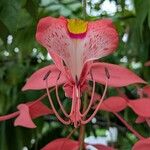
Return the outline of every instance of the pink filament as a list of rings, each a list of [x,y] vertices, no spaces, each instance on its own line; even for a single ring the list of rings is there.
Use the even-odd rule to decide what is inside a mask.
[[[84,124],[85,124],[92,120],[93,118],[96,114],[100,107],[100,106],[102,103],[106,94],[107,89],[108,85],[108,78],[106,79],[105,88],[103,94],[99,102],[99,103],[91,116],[86,120],[81,120],[81,123]]]
[[[73,93],[72,97],[73,97],[72,101],[72,105],[70,114],[69,115],[71,120],[74,124],[75,128],[77,128],[80,124],[81,120],[80,111],[80,107],[81,103],[80,100],[81,102],[80,97],[80,91],[79,93],[80,89],[79,90],[76,84],[73,88]]]
[[[46,78],[45,82],[46,80],[46,89],[49,101],[54,112],[59,121],[63,123],[64,124],[69,125],[70,124],[70,120],[66,121],[62,118],[60,116],[56,110],[53,103],[51,96],[49,92],[48,85],[48,81]]]
[[[106,94],[108,82],[108,78],[106,79],[105,88],[102,96],[96,108],[93,113],[88,119],[84,120],[85,117],[88,113],[92,105],[94,96],[95,88],[95,80],[93,80],[93,84],[92,93],[89,105],[88,107],[83,114],[80,111],[81,105],[80,92],[80,88],[76,83],[75,86],[73,88],[72,100],[72,104],[70,114],[67,114],[67,113],[64,108],[59,97],[58,90],[58,86],[56,81],[56,98],[60,107],[60,108],[63,113],[69,120],[64,120],[59,114],[55,108],[55,107],[52,100],[50,93],[49,94],[48,83],[47,78],[45,79],[46,83],[46,89],[48,97],[49,100],[52,108],[55,114],[59,121],[63,123],[64,124],[68,125],[73,122],[76,129],[80,124],[85,124],[92,120],[93,118],[96,114],[100,107],[100,106],[102,103]]]
[[[95,91],[95,80],[93,80],[93,86],[92,93],[91,97],[90,102],[87,109],[86,110],[82,115],[81,113],[82,118],[84,116],[86,116],[90,109],[92,105]]]
[[[65,110],[60,100],[58,92],[58,86],[56,82],[56,98],[62,111],[66,117],[70,117],[69,116]]]

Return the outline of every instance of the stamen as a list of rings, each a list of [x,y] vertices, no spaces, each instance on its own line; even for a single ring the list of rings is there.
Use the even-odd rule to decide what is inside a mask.
[[[106,79],[105,88],[102,96],[99,103],[91,116],[86,120],[81,120],[82,125],[83,124],[86,124],[93,119],[93,118],[96,114],[100,107],[100,106],[102,103],[106,94],[107,89],[108,85],[108,79]]]
[[[95,80],[93,80],[93,84],[92,93],[91,97],[90,102],[87,109],[86,110],[83,114],[79,114],[83,117],[86,116],[88,113],[92,105],[95,91],[96,84],[95,86]]]
[[[49,92],[47,78],[46,80],[46,89],[49,101],[54,112],[59,121],[63,123],[64,124],[69,125],[70,124],[70,120],[67,121],[60,117],[60,116],[56,110],[53,103],[51,96]]]
[[[71,122],[75,123],[74,124],[74,127],[77,128],[80,124],[81,120],[80,111],[80,103],[81,105],[80,100],[80,94],[77,87],[76,85],[74,88],[73,86],[73,93],[72,98],[73,96],[72,103],[71,111],[69,115],[69,116],[71,120]]]
[[[66,117],[70,117],[69,116],[65,110],[60,100],[58,92],[58,86],[56,81],[56,98],[62,111]]]

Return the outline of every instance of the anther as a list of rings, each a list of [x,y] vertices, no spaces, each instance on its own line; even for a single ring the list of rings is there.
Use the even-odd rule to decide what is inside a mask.
[[[49,70],[45,75],[43,79],[44,80],[46,80],[49,76],[51,72],[51,70]]]
[[[93,80],[93,74],[91,69],[90,71],[90,75],[92,80]]]
[[[57,82],[60,78],[61,72],[60,71],[57,78]]]
[[[110,75],[108,70],[105,66],[105,73],[107,78],[110,79]]]
[[[75,80],[77,87],[79,83],[78,82],[78,78],[76,74],[75,79]]]

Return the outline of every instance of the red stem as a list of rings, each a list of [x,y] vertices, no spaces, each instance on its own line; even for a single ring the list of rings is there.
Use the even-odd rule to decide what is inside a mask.
[[[136,131],[136,130],[132,128],[133,127],[129,125],[126,121],[126,120],[123,119],[119,114],[114,112],[114,114],[126,127],[137,137],[141,140],[142,139],[146,139],[141,135]]]

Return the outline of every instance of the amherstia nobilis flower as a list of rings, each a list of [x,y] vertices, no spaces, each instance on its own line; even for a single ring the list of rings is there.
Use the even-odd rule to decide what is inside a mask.
[[[93,61],[101,58],[110,54],[115,51],[118,45],[118,34],[111,20],[107,19],[103,19],[101,20],[88,22],[77,19],[68,19],[61,17],[59,18],[47,17],[40,20],[37,27],[36,37],[37,41],[47,49],[53,60],[55,64],[52,64],[41,69],[37,71],[32,75],[28,78],[27,82],[23,88],[23,91],[28,90],[35,90],[46,89],[46,94],[50,102],[52,110],[48,108],[41,102],[37,101],[33,102],[32,106],[36,105],[37,106],[42,105],[39,116],[47,114],[51,114],[53,110],[53,112],[61,122],[67,125],[72,124],[77,127],[81,124],[85,124],[89,122],[95,115],[100,108],[105,96],[108,86],[115,87],[119,87],[126,86],[130,84],[139,83],[146,83],[142,79],[129,70],[118,65],[111,64],[98,62]],[[22,106],[17,108],[23,113],[14,114],[7,116],[7,115],[0,118],[0,120],[3,120],[18,116],[19,118],[25,114],[26,118],[31,118],[26,120],[30,120],[27,125],[23,125],[24,123],[23,118],[18,120],[16,125],[20,125],[33,128],[35,127],[31,121],[32,116],[30,115],[31,111],[32,111],[27,103]],[[105,85],[104,91],[98,104],[93,113],[90,117],[86,117],[88,113],[92,107],[94,98],[95,88],[95,82]],[[71,110],[68,114],[63,106],[58,93],[58,87],[62,85],[66,96],[72,99],[71,101],[72,103]],[[88,87],[89,81],[93,81],[93,84],[90,101],[85,111],[81,113],[82,103],[81,97]],[[49,88],[52,88],[53,86],[56,93],[56,99],[65,117],[61,117],[61,116],[56,109],[53,103]]]

